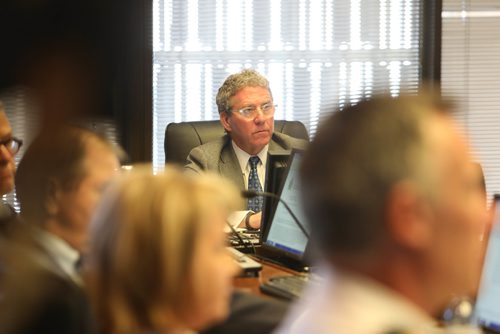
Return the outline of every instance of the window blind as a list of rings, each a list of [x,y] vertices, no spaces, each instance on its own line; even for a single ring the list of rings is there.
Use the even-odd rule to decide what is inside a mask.
[[[419,64],[420,0],[381,0],[377,1],[345,0],[244,0],[240,1],[226,0],[153,0],[153,166],[160,169],[164,162],[164,131],[169,122],[218,119],[215,97],[217,90],[227,76],[246,67],[255,68],[269,79],[274,99],[278,106],[275,119],[302,120],[312,137],[321,119],[336,108],[383,91],[397,96],[402,91],[417,92],[421,69]]]
[[[499,153],[500,139],[500,34],[500,4],[495,0],[444,0],[442,16],[442,89],[443,95],[452,97],[459,107],[457,118],[469,134],[472,146],[476,153],[478,161],[482,164],[489,200],[493,193],[500,193],[500,157]]]
[[[8,119],[12,129],[13,136],[23,140],[23,144],[20,150],[15,157],[16,165],[19,163],[26,149],[29,145],[38,131],[38,129],[40,122],[40,116],[38,111],[28,99],[28,90],[22,87],[16,87],[4,92],[0,96],[0,100],[4,107]],[[19,212],[20,207],[16,199],[15,191],[2,196],[3,201],[13,206],[15,210]]]

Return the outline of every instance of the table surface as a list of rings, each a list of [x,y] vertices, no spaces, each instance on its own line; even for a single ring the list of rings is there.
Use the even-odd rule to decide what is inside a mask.
[[[273,298],[272,296],[265,294],[260,291],[260,285],[264,283],[268,280],[273,277],[280,276],[287,276],[298,275],[299,273],[290,269],[277,265],[277,264],[266,261],[261,258],[257,258],[250,255],[248,255],[258,262],[262,264],[262,269],[257,277],[236,277],[234,280],[234,285],[237,289],[257,295],[266,297]]]

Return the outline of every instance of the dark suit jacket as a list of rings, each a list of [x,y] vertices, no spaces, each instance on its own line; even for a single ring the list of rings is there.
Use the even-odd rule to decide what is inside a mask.
[[[219,139],[196,147],[192,150],[187,158],[187,163],[184,168],[190,171],[197,172],[210,170],[217,172],[221,175],[233,181],[240,190],[244,190],[245,186],[245,182],[242,177],[241,170],[236,154],[231,144],[230,136],[226,135]],[[274,133],[269,144],[269,151],[283,151],[290,150],[294,148],[303,149],[307,146],[308,142],[304,140],[291,137],[281,133]]]
[[[286,302],[260,297],[237,291],[233,295],[231,303],[231,310],[228,320],[205,331],[200,334],[262,334],[271,333],[276,328],[283,318],[287,311],[289,304]]]
[[[22,334],[41,333],[52,333],[85,334],[96,333],[95,324],[87,297],[83,288],[77,284],[56,266],[57,265],[47,252],[36,242],[36,235],[26,227],[20,227],[8,242],[4,244],[1,250],[1,254],[5,269],[1,277],[0,292],[3,296],[0,300],[0,333]]]
[[[11,232],[11,229],[14,227],[17,222],[17,215],[15,211],[10,205],[2,203],[0,203],[0,237],[5,237],[6,239]]]

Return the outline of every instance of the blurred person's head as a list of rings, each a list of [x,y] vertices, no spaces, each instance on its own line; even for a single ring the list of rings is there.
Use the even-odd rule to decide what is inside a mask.
[[[190,177],[171,167],[155,176],[150,167],[136,167],[130,172],[124,174],[108,191],[93,221],[91,231],[91,245],[88,260],[88,283],[95,305],[98,322],[102,331],[106,333],[120,333],[144,331],[171,331],[189,329],[198,330],[227,316],[233,276],[237,270],[227,252],[223,229],[228,212],[238,206],[238,194],[231,184],[217,176],[209,175]]]
[[[22,143],[22,142],[13,137],[12,129],[7,117],[2,103],[0,101],[0,195],[4,195],[12,191],[14,187],[15,163],[14,156],[18,151]]]
[[[105,187],[119,168],[119,164],[115,149],[105,138],[85,129],[73,126],[62,126],[42,131],[27,149],[18,167],[16,178],[16,192],[21,208],[21,218],[29,223],[37,225],[67,242],[71,247],[81,252],[87,247],[88,229],[92,215]]]
[[[274,115],[275,107],[268,80],[256,71],[252,69],[246,69],[238,73],[230,75],[224,82],[218,91],[216,98],[221,123],[226,131],[237,146],[249,154],[254,155],[258,153],[270,142],[274,128]]]
[[[477,170],[472,162],[467,142],[448,114],[449,108],[428,96],[415,97],[380,97],[365,101],[336,112],[321,125],[304,159],[301,172],[304,192],[303,197],[312,232],[323,254],[335,267],[350,270],[373,277],[404,295],[430,313],[434,313],[446,303],[451,294],[471,294],[476,287],[480,271],[482,246],[479,241],[485,219],[484,200],[481,195]]]

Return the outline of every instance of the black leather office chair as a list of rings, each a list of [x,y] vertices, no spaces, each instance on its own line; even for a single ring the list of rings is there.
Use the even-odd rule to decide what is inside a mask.
[[[189,153],[193,148],[200,145],[216,139],[224,135],[224,130],[219,120],[214,120],[210,121],[201,121],[174,123],[170,123],[166,126],[164,143],[165,157],[165,163],[177,163],[184,164]],[[274,132],[280,132],[298,138],[309,140],[308,134],[304,124],[299,121],[276,120]]]

